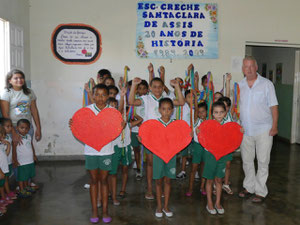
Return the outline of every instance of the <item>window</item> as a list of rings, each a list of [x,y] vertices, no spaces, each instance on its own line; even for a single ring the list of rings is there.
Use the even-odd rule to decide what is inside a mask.
[[[9,22],[4,20],[0,18],[0,90],[4,90],[3,89],[5,85],[5,77],[7,73],[10,69],[10,63],[9,44]]]

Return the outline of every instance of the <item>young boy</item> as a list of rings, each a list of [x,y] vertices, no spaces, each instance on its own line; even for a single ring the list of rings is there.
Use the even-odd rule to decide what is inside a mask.
[[[13,161],[17,169],[17,180],[19,183],[20,190],[19,197],[28,197],[32,195],[29,193],[34,193],[34,191],[29,185],[28,181],[35,176],[35,164],[34,164],[37,160],[31,137],[28,133],[30,129],[30,122],[26,119],[21,119],[17,122],[17,126],[16,128],[18,132],[22,138],[22,144],[17,145],[17,144],[13,142]]]
[[[119,92],[118,88],[116,86],[112,85],[111,85],[109,86],[108,87],[109,93],[109,97],[116,98]]]
[[[137,137],[139,129],[139,125],[141,124],[137,124],[137,126],[132,126],[131,133],[131,144],[133,148],[135,158],[136,172],[136,179],[139,180],[141,179],[143,175],[141,169],[141,161],[140,144]],[[136,96],[138,98],[147,94],[148,94],[148,90],[149,88],[148,84],[146,80],[142,80],[141,83],[138,84]],[[135,115],[137,115],[141,117],[142,118],[144,118],[145,114],[144,107],[141,105],[142,106],[138,106],[134,107]]]
[[[144,106],[145,114],[144,121],[151,119],[156,119],[162,117],[158,109],[159,107],[159,101],[162,97],[165,84],[163,82],[160,78],[153,78],[150,83],[150,91],[149,95],[145,95],[140,97],[141,98],[135,99],[136,88],[140,82],[141,84],[141,78],[134,78],[131,88],[129,96],[129,104],[135,106]],[[153,156],[150,151],[147,150],[147,192],[145,198],[149,200],[154,199],[152,192],[152,179],[153,169],[152,164],[153,160]],[[185,101],[183,96],[180,90],[179,82],[175,80],[171,80],[171,85],[175,86],[175,90],[179,92],[178,99],[173,100],[174,105],[178,106],[180,105],[184,105]]]
[[[233,153],[231,153],[225,156],[226,164],[226,170],[225,174],[224,183],[222,187],[223,190],[228,194],[232,195],[233,193],[232,189],[231,189],[229,181],[230,175],[230,170],[231,162],[233,158]],[[232,117],[230,112],[231,102],[230,98],[226,97],[223,97],[218,100],[221,102],[223,102],[226,108],[226,115],[224,119],[224,123],[230,122],[234,122],[233,118]]]
[[[157,208],[155,214],[156,217],[160,218],[163,216],[163,212],[167,217],[173,217],[173,212],[171,212],[168,206],[170,196],[171,186],[171,179],[176,179],[176,156],[174,156],[167,164],[160,158],[153,153],[153,179],[155,180],[156,192],[157,204]],[[156,120],[160,121],[166,128],[171,122],[175,121],[171,117],[173,113],[174,106],[172,100],[168,98],[163,98],[159,100],[159,112],[162,116]],[[162,200],[161,202],[162,194],[162,186],[164,182],[164,207],[162,207]]]

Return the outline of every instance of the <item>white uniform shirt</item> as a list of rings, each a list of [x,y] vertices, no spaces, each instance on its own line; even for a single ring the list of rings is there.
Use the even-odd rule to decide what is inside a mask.
[[[112,141],[103,147],[100,152],[93,148],[87,145],[85,145],[84,150],[84,154],[87,155],[92,155],[99,156],[110,155],[114,153],[114,142]],[[95,103],[88,106],[86,107],[92,110],[95,114],[96,115],[100,112],[102,111],[97,107]],[[111,108],[107,106],[106,106],[105,108]]]
[[[9,110],[11,121],[12,119],[13,126],[16,126],[18,120],[22,119],[26,119],[30,121],[31,123],[31,117],[32,119],[30,107],[32,101],[37,99],[34,93],[30,88],[31,93],[29,95],[25,95],[23,91],[24,90],[18,91],[13,90],[12,88],[8,90],[6,88],[1,95],[1,100],[4,100],[10,103],[10,110]]]
[[[7,140],[10,144],[10,151],[8,157],[7,155],[8,159],[8,163],[9,165],[12,164],[12,139],[10,135],[6,135],[5,140]]]
[[[190,107],[188,103],[185,103],[183,107],[182,108],[182,120],[186,121],[190,127]],[[192,120],[194,124],[194,110],[192,110]]]
[[[31,140],[32,140],[30,135],[28,134],[24,135],[26,136],[22,136],[22,143],[24,144],[17,145],[16,151],[17,153],[17,159],[19,163],[21,166],[30,164],[34,162],[33,156],[33,152]]]
[[[239,82],[240,92],[240,118],[241,124],[245,130],[245,135],[250,136],[256,136],[270,130],[272,127],[273,120],[271,111],[270,107],[278,105],[275,90],[273,83],[269,80],[257,74],[258,76],[251,89],[248,85],[246,78]]]
[[[127,122],[126,126],[120,135],[115,139],[114,144],[115,145],[116,145],[120,148],[125,147],[129,145],[130,145],[131,141],[130,130],[128,123]],[[123,133],[124,131],[124,135]],[[123,137],[123,141],[122,139]]]
[[[204,120],[197,118],[199,119],[195,122],[194,127],[194,137],[193,137],[195,142],[199,143],[198,136],[196,133],[196,129],[198,129],[198,128],[201,124],[203,121]]]
[[[230,112],[228,112],[225,117],[224,119],[224,123],[230,122],[234,122],[233,118],[232,117]]]
[[[134,106],[134,109],[136,114],[144,119],[145,115],[145,109],[143,105],[139,106]],[[139,129],[139,127],[137,126],[133,126],[135,127],[132,127],[131,131],[135,133],[138,133]]]
[[[157,119],[161,117],[161,115],[159,112],[159,100],[163,98],[163,96],[161,96],[158,100],[151,92],[150,94],[139,97],[140,100],[142,100],[142,105],[144,108],[144,110],[145,114],[143,123],[144,122],[151,119]]]
[[[5,152],[7,146],[5,144],[1,143],[0,144],[0,169],[1,169],[3,173],[8,173],[9,171],[8,162],[8,158],[6,154],[6,150]]]

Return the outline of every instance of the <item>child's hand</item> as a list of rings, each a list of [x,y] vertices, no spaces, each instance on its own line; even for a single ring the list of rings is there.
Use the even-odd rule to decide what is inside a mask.
[[[136,85],[140,84],[142,80],[140,80],[142,79],[137,77],[133,79],[132,84],[132,85]]]
[[[189,71],[194,68],[193,64],[190,64],[188,67],[188,71]]]
[[[73,123],[72,117],[69,121],[69,127],[71,130]]]
[[[197,136],[200,132],[199,127],[197,127],[196,130],[196,131]]]
[[[175,79],[171,80],[170,81],[170,85],[175,87],[176,86],[180,87],[178,86],[180,85],[179,82]]]
[[[0,170],[0,180],[4,179],[5,178],[5,174],[3,173],[1,169]]]
[[[232,78],[232,77],[231,73],[227,73],[226,77],[226,81],[230,81]]]
[[[138,134],[137,138],[140,143],[142,142],[142,139]]]
[[[87,83],[85,83],[84,86],[85,91],[90,92],[91,91],[89,87],[89,84]]]
[[[13,167],[16,168],[21,165],[19,163],[16,159],[14,160],[13,161]]]
[[[36,156],[35,154],[34,157],[34,162],[37,163],[38,161],[37,157]]]
[[[10,145],[10,142],[4,139],[0,141],[2,142],[2,143],[6,145]]]
[[[122,97],[126,96],[127,90],[127,88],[126,87],[122,87],[121,90],[121,94],[120,92],[121,96]]]
[[[121,88],[125,86],[124,84],[124,80],[123,77],[120,77],[118,84],[119,89],[123,89]]]
[[[196,97],[197,97],[197,93],[196,90],[192,89],[190,89],[191,93]]]
[[[242,133],[243,133],[244,135],[245,131],[243,127],[242,126],[240,130],[241,132]]]
[[[154,69],[153,68],[153,64],[151,62],[148,66],[148,69],[149,73],[153,73]]]
[[[126,125],[126,121],[124,119],[121,123],[122,130],[123,129],[124,129]]]
[[[104,82],[104,78],[102,75],[102,77],[99,75],[97,75],[97,82],[98,84],[102,84]]]

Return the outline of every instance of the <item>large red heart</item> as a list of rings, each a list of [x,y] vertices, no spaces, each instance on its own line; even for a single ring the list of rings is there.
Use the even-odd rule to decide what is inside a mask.
[[[179,152],[183,149],[190,143],[192,138],[190,137],[191,130],[189,126],[185,121],[181,120],[177,120],[171,123],[166,127],[160,122],[156,120],[148,120],[141,125],[139,129],[139,135],[141,139],[142,144],[148,149],[167,163]]]
[[[241,131],[241,127],[238,123],[234,122],[229,122],[222,125],[215,120],[207,120],[202,122],[199,129],[198,139],[202,146],[210,152],[215,156],[216,160],[218,160],[222,157],[234,151],[239,147],[241,143],[243,138],[243,134]]]
[[[96,115],[91,109],[86,107],[82,108],[75,113],[72,118],[73,122],[71,129],[74,136],[81,141],[91,147],[99,151],[101,150],[103,146],[104,146],[118,137],[122,131],[122,127],[121,124],[123,120],[121,113],[117,110],[113,108],[106,108]]]

